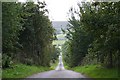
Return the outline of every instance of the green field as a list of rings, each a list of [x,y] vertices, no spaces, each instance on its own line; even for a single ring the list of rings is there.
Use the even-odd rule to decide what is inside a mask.
[[[65,40],[54,40],[53,43],[53,45],[61,45],[65,43]]]
[[[55,40],[53,41],[53,45],[60,45],[64,44],[66,40]],[[60,38],[64,38],[65,36],[65,34],[58,34],[57,37],[59,39]]]
[[[62,38],[65,37],[66,34],[58,34],[57,36],[58,38]]]

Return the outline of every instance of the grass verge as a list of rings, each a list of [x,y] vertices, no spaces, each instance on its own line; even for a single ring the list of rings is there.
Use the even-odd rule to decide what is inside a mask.
[[[63,60],[64,68],[68,70],[72,70],[71,69],[67,63]]]
[[[17,64],[16,66],[15,64],[13,68],[11,68],[2,70],[2,78],[24,78],[36,73],[46,71],[50,69],[49,67],[45,67],[39,66],[40,67],[36,66],[30,66],[22,64]]]
[[[104,68],[99,65],[88,65],[86,66],[80,66],[72,68],[72,70],[77,71],[75,72],[79,72],[91,78],[118,78],[118,70],[114,68],[115,69],[110,69]]]
[[[55,63],[52,63],[50,68],[51,70],[55,70],[58,64],[58,60],[56,60]]]

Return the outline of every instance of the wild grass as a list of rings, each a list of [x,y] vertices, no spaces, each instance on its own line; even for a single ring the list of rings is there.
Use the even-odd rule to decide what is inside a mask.
[[[55,63],[52,63],[50,68],[51,70],[55,70],[58,64],[58,60],[56,60]]]
[[[37,73],[49,70],[50,68],[49,67],[45,67],[39,66],[40,67],[36,66],[30,66],[22,64],[17,64],[16,66],[15,64],[13,68],[11,68],[2,70],[2,78],[24,78],[36,73]]]
[[[115,68],[111,69],[104,68],[99,65],[89,65],[85,66],[78,66],[71,69],[77,72],[79,72],[86,75],[91,78],[118,78],[118,69]]]

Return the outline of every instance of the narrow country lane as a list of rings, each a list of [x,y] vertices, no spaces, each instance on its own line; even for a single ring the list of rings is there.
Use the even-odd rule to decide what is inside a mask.
[[[85,76],[84,76],[79,73],[69,70],[53,70],[45,72],[44,72],[33,75],[27,78],[85,78]]]
[[[85,79],[86,78],[86,77],[79,73],[69,70],[65,70],[62,60],[62,52],[59,57],[59,61],[58,65],[55,70],[53,70],[49,71],[36,74],[35,74],[31,76],[26,78],[84,78],[84,79],[84,80],[88,80],[89,79]]]

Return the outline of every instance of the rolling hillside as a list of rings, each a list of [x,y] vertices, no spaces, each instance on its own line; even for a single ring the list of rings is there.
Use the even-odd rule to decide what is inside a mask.
[[[53,41],[53,44],[57,45],[61,45],[64,44],[65,40],[66,42],[65,34],[62,33],[61,28],[65,30],[67,30],[68,26],[67,27],[68,23],[67,21],[53,21],[52,24],[53,26],[56,30],[56,32],[58,40]]]

